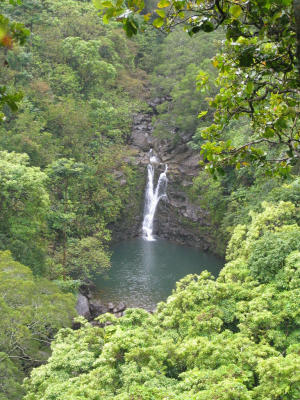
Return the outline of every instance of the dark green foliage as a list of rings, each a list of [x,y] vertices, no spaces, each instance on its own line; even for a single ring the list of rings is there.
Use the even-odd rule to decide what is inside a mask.
[[[13,48],[7,55],[0,55],[0,62],[7,58],[9,69],[0,72],[0,79],[8,82],[7,86],[21,88],[25,94],[17,116],[6,110],[6,121],[0,128],[0,149],[29,154],[28,163],[41,168],[46,172],[45,178],[50,199],[45,207],[42,223],[34,224],[40,213],[38,207],[22,193],[25,203],[36,207],[36,217],[32,218],[33,213],[26,211],[29,222],[23,224],[27,234],[20,233],[21,225],[20,219],[9,222],[7,214],[2,214],[3,230],[0,239],[2,249],[9,248],[18,259],[33,268],[35,272],[42,272],[55,279],[69,274],[74,278],[87,278],[92,272],[99,272],[110,265],[106,247],[111,235],[106,226],[115,221],[126,204],[134,187],[136,172],[128,162],[129,153],[125,144],[131,129],[132,112],[144,107],[141,94],[145,73],[135,66],[138,44],[128,41],[117,23],[105,27],[99,22],[96,11],[91,4],[74,1],[57,2],[53,0],[42,3],[30,0],[26,0],[17,7],[5,6],[5,11],[11,18],[20,19],[30,26],[32,33],[31,39],[26,46]],[[86,249],[86,243],[94,255],[86,264],[83,257],[77,257],[75,247]],[[18,233],[7,227],[8,223],[18,224]],[[51,258],[46,258],[46,247]],[[95,242],[99,248],[99,254],[95,248]]]
[[[15,45],[19,44],[23,45],[28,37],[30,33],[28,29],[21,23],[16,22],[12,19],[8,18],[8,16],[1,12],[0,15],[0,51],[4,49],[5,54],[8,49],[12,49]],[[18,92],[11,90],[1,83],[0,86],[0,121],[5,120],[5,116],[3,112],[3,108],[8,107],[13,112],[18,111],[18,103],[22,100],[23,96],[22,92]],[[7,0],[0,0],[0,6],[2,9],[2,3],[7,4],[16,5],[17,1],[13,0],[5,1]]]
[[[23,396],[25,391],[22,387],[22,382],[24,375],[22,371],[16,365],[16,364],[11,361],[6,353],[0,351],[0,382],[1,380],[0,389],[0,400],[19,400]]]
[[[162,44],[156,48],[157,57],[157,63],[152,74],[152,93],[153,97],[168,97],[165,101],[157,107],[158,115],[153,118],[155,130],[155,134],[160,137],[168,138],[174,141],[181,135],[187,135],[190,139],[196,131],[196,129],[204,123],[198,118],[198,114],[206,107],[206,100],[207,96],[212,96],[216,90],[214,82],[216,76],[210,61],[210,58],[216,53],[218,46],[217,40],[222,36],[215,35],[211,36],[203,35],[199,38],[191,38],[184,36],[180,30],[176,30],[166,37]],[[197,89],[197,78],[205,71],[211,75],[207,84],[210,92],[205,94]],[[204,121],[209,121],[212,117],[212,109],[206,116]]]
[[[250,165],[262,167],[268,175],[276,174],[286,177],[299,161],[299,48],[299,4],[289,0],[284,1],[256,0],[249,4],[243,0],[233,3],[227,0],[221,2],[204,0],[190,1],[161,0],[157,5],[157,9],[151,14],[159,17],[151,21],[154,26],[167,32],[181,24],[191,36],[200,31],[213,32],[222,26],[226,35],[222,51],[213,59],[213,65],[218,69],[219,73],[216,83],[221,89],[213,98],[208,99],[209,106],[215,108],[214,123],[201,127],[201,136],[205,141],[201,148],[201,154],[207,162],[206,169],[214,175],[224,173],[227,166],[232,165],[239,169]],[[135,21],[135,30],[130,32],[131,36],[144,27],[140,16],[144,2],[139,0],[134,0],[129,3],[98,0],[94,4],[106,22],[113,18],[117,18],[123,22],[124,30],[128,31],[127,21]],[[247,119],[251,129],[246,140],[237,146],[231,139],[225,140],[223,132],[233,120]],[[199,87],[206,91],[208,77],[204,76],[199,80]],[[145,20],[151,20],[149,15]]]
[[[248,170],[242,169],[237,171],[232,169],[226,169],[226,174],[215,179],[203,170],[194,181],[194,183],[188,193],[192,201],[198,204],[209,212],[214,227],[213,234],[216,240],[216,251],[220,254],[224,253],[224,249],[230,237],[235,226],[239,224],[248,224],[251,220],[250,211],[261,212],[262,210],[261,202],[266,201],[270,202],[287,201],[291,201],[299,210],[299,181],[297,177],[293,176],[287,180],[279,178],[266,178],[263,171]],[[295,217],[295,222],[299,222],[299,212]]]

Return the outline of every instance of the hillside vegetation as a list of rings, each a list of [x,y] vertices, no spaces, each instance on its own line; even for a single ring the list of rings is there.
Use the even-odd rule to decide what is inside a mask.
[[[76,399],[128,399],[229,400],[298,399],[300,394],[299,377],[300,360],[299,343],[300,227],[295,223],[296,209],[292,202],[281,202],[277,204],[263,203],[263,212],[252,215],[251,224],[236,226],[227,250],[227,263],[216,281],[206,271],[199,276],[189,275],[180,281],[175,292],[169,297],[166,303],[160,303],[154,316],[143,310],[129,309],[122,318],[116,319],[107,314],[98,318],[100,322],[109,321],[113,323],[105,328],[94,328],[87,324],[78,331],[61,330],[52,346],[52,355],[47,364],[34,371],[26,384],[28,391],[25,400]]]
[[[230,400],[300,400],[300,288],[299,73],[300,47],[298,1],[280,0],[238,1],[176,1],[144,2],[133,0],[129,2],[57,0],[0,1],[0,254],[0,400]],[[166,302],[160,303],[153,314],[141,309],[127,309],[124,316],[118,319],[111,314],[100,315],[97,327],[79,317],[81,328],[72,330],[76,294],[81,283],[110,269],[111,226],[129,211],[138,212],[134,200],[144,184],[129,147],[133,115],[149,111],[148,102],[157,98],[159,102],[153,116],[154,136],[175,147],[182,137],[204,159],[192,186],[185,187],[190,201],[209,214],[211,235],[215,238],[215,252],[226,257],[226,264],[216,280],[208,272],[183,278]],[[191,37],[176,26],[183,25]]]
[[[31,34],[26,46],[16,46],[7,53],[2,51],[0,62],[8,66],[1,69],[0,78],[10,89],[23,92],[24,98],[19,104],[18,114],[6,108],[6,120],[0,127],[0,149],[7,151],[11,154],[0,158],[5,162],[3,179],[0,183],[3,203],[0,243],[0,248],[9,249],[17,260],[32,267],[37,274],[46,274],[53,279],[68,275],[75,279],[89,277],[95,263],[105,268],[109,267],[109,257],[106,248],[110,235],[107,225],[115,220],[128,200],[135,184],[136,171],[123,158],[131,156],[123,144],[130,133],[132,113],[146,106],[143,100],[146,73],[136,67],[135,61],[138,51],[138,45],[126,39],[118,24],[102,25],[92,4],[86,2],[70,1],[48,1],[41,3],[36,1],[26,0],[19,6],[1,6],[12,19],[20,20],[30,27]],[[85,259],[88,251],[90,260]],[[21,157],[18,153],[28,154]],[[119,180],[115,177],[119,171]]]

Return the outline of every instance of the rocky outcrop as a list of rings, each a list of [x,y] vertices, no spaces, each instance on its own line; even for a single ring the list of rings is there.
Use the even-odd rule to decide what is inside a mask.
[[[77,298],[76,310],[78,315],[82,316],[88,320],[88,321],[96,323],[95,319],[100,315],[107,313],[114,314],[117,318],[122,317],[126,308],[126,304],[122,301],[116,304],[110,302],[106,304],[102,303],[102,302],[98,296],[94,286],[92,283],[82,284],[79,290]],[[79,328],[79,325],[75,323],[73,328]]]
[[[89,320],[91,317],[90,309],[89,305],[89,301],[87,297],[80,293],[79,293],[77,298],[76,309],[77,313],[85,318]]]
[[[146,167],[149,162],[149,152],[152,147],[159,162],[156,169],[157,176],[163,171],[165,164],[168,164],[168,182],[167,199],[160,202],[156,213],[154,228],[154,233],[161,237],[177,242],[214,251],[214,239],[208,213],[198,205],[191,201],[188,193],[194,177],[198,176],[200,156],[198,151],[193,151],[188,145],[192,135],[181,135],[175,143],[157,138],[153,134],[152,118],[156,111],[156,106],[162,101],[169,100],[165,99],[155,99],[149,103],[150,111],[146,113],[141,113],[134,115],[132,133],[128,141],[132,155],[130,162],[134,163],[139,169],[140,173],[144,178],[141,182],[141,186],[136,190],[139,195],[139,202],[131,206],[135,209],[135,220],[130,222],[126,216],[131,210],[125,210],[121,219],[112,227],[114,239],[120,240],[139,235],[142,222],[144,195],[146,180]]]

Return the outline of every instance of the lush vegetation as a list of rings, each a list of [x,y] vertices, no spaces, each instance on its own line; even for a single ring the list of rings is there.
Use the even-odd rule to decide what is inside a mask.
[[[50,354],[49,345],[59,328],[70,326],[75,312],[75,292],[81,282],[93,274],[105,271],[110,265],[110,255],[107,247],[110,239],[108,225],[117,220],[135,188],[138,176],[134,167],[129,164],[130,153],[124,144],[130,132],[132,112],[145,107],[143,97],[146,74],[135,65],[139,44],[127,40],[117,23],[105,27],[100,23],[93,6],[87,2],[69,1],[44,1],[24,0],[21,5],[11,1],[0,1],[0,62],[2,66],[0,73],[0,116],[3,121],[0,127],[0,271],[1,278],[0,369],[0,399],[19,399],[23,396],[22,379],[32,368],[45,362]]]
[[[125,316],[117,320],[108,314],[99,318],[101,322],[110,320],[113,324],[103,328],[92,328],[88,323],[78,331],[61,330],[52,347],[53,353],[47,364],[34,371],[25,385],[28,389],[27,400],[44,399],[150,399],[224,400],[235,399],[286,399],[295,400],[299,398],[299,370],[300,366],[299,343],[300,228],[295,222],[297,210],[292,202],[281,202],[277,204],[263,203],[262,213],[252,213],[251,224],[239,225],[235,228],[227,250],[227,263],[216,281],[206,271],[199,276],[190,275],[179,282],[176,290],[165,303],[160,303],[154,316],[145,311],[135,309],[127,310]]]
[[[69,326],[74,315],[74,298],[72,294],[65,294],[60,291],[56,284],[43,278],[35,279],[31,269],[13,260],[9,251],[0,252],[0,308],[1,312],[0,335],[0,399],[20,399],[23,393],[22,380],[31,368],[45,362],[49,356],[49,345],[55,333],[62,327]]]
[[[298,1],[282,0],[232,1],[148,1],[133,0],[129,2],[59,0],[23,0],[22,4],[13,0],[0,0],[0,119],[0,342],[0,400],[74,400],[78,399],[167,400],[299,400],[300,287],[299,154],[299,33],[297,29],[300,14]],[[108,246],[111,238],[110,226],[121,218],[127,206],[132,204],[141,183],[137,169],[130,161],[131,154],[127,145],[133,113],[147,110],[147,93],[162,100],[153,118],[154,134],[174,145],[183,141],[202,153],[205,167],[187,190],[191,201],[209,211],[216,240],[216,252],[226,254],[227,263],[216,280],[207,273],[186,277],[178,283],[176,291],[152,314],[140,309],[129,309],[120,320],[109,314],[98,317],[100,326],[92,326],[81,318],[81,329],[71,330],[76,290],[80,282],[110,267]],[[182,24],[190,36],[177,27],[166,36],[145,24],[149,22],[160,30],[170,31]],[[102,23],[96,8],[104,15]],[[134,36],[141,28],[143,35]]]
[[[177,29],[166,37],[162,43],[156,48],[157,58],[157,64],[153,69],[151,75],[151,91],[153,97],[166,98],[157,108],[158,114],[154,117],[153,122],[155,128],[154,132],[157,136],[168,139],[176,143],[183,137],[191,139],[204,123],[198,117],[199,111],[206,109],[207,105],[206,98],[214,95],[217,89],[214,83],[216,74],[210,59],[216,54],[218,47],[218,38],[219,42],[223,34],[210,36],[207,34],[202,35],[201,40],[196,37],[191,38],[187,35],[184,35],[181,30]],[[201,75],[200,71],[204,71],[209,74],[209,92],[205,93],[197,87],[197,79]],[[205,117],[205,121],[212,121],[212,110]]]
[[[128,3],[124,1],[93,0],[105,22],[116,16],[121,21],[129,37],[143,28],[144,21],[151,21],[154,26],[168,32],[177,25],[182,25],[191,36],[199,32],[213,32],[222,27],[226,35],[226,40],[221,52],[215,56],[213,63],[219,73],[216,83],[220,86],[219,91],[208,103],[215,109],[214,121],[201,129],[199,136],[206,142],[201,144],[201,153],[208,162],[208,169],[212,174],[223,173],[226,166],[233,165],[237,167],[252,165],[264,167],[267,172],[286,175],[299,160],[299,86],[300,44],[300,8],[299,1],[286,0],[228,1],[186,0],[180,1],[162,0],[157,3],[157,9],[143,17],[139,14],[144,10],[144,0],[134,0]],[[251,127],[245,140],[239,144],[222,134],[233,120],[245,120]],[[198,76],[198,85],[205,90],[209,85],[209,75],[203,70]],[[201,117],[206,115],[206,110],[202,110]]]
[[[136,182],[136,171],[123,159],[131,157],[124,144],[130,132],[132,112],[144,107],[143,96],[146,73],[135,66],[135,57],[138,52],[138,45],[126,39],[118,24],[106,26],[100,23],[93,6],[85,2],[70,1],[58,2],[53,0],[40,4],[36,1],[24,0],[21,6],[7,5],[3,8],[11,20],[20,20],[30,28],[31,35],[26,46],[19,46],[16,42],[10,52],[2,52],[0,62],[7,66],[0,71],[0,77],[9,90],[23,92],[23,99],[19,104],[19,111],[15,115],[8,107],[4,108],[6,121],[0,127],[0,149],[7,151],[2,158],[4,172],[1,187],[4,208],[1,217],[1,229],[0,248],[9,249],[17,260],[32,267],[35,273],[48,275],[51,279],[65,277],[84,280],[96,270],[109,268],[109,255],[106,248],[111,235],[106,226],[116,220],[128,200]]]

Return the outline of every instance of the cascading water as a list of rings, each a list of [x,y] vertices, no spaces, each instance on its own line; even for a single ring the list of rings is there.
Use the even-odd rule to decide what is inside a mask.
[[[165,164],[165,171],[160,174],[155,190],[154,187],[154,178],[155,172],[153,164],[158,163],[158,161],[151,148],[150,153],[150,161],[147,167],[148,173],[148,178],[145,196],[145,204],[143,224],[142,226],[143,236],[144,239],[150,241],[154,241],[153,232],[153,225],[155,213],[158,203],[162,197],[166,197],[166,193],[167,185],[168,180],[166,174],[169,167]]]

